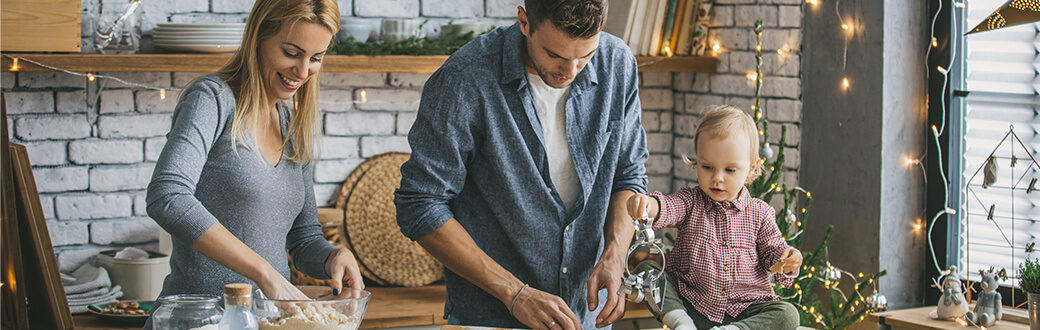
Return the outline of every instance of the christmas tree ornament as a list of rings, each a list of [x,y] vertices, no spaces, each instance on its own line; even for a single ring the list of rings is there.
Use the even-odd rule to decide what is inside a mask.
[[[841,275],[840,271],[836,268],[829,264],[829,261],[823,270],[822,277],[825,281],[825,286],[828,288],[833,288],[837,287],[840,281]]]
[[[763,142],[761,148],[759,152],[759,156],[763,159],[768,159],[772,158],[774,154],[773,150],[768,142]]]
[[[879,293],[875,291],[871,296],[867,297],[866,301],[866,305],[869,310],[873,312],[879,312],[887,310],[887,299],[884,295]]]
[[[795,225],[797,221],[797,217],[791,209],[787,209],[785,220],[789,225]]]

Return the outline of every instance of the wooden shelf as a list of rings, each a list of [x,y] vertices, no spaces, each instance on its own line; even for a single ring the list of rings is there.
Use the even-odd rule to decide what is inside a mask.
[[[929,313],[935,310],[937,306],[926,306],[921,307],[875,313],[869,314],[869,320],[891,329],[932,330],[957,329],[974,329],[974,327],[964,326],[955,321],[930,319]],[[1002,319],[994,326],[984,328],[994,330],[1024,330],[1029,329],[1029,319],[1024,310],[1004,306]],[[972,304],[969,309],[975,309]]]
[[[0,62],[0,68],[5,72],[11,71],[13,60],[7,56],[23,58],[61,69],[78,72],[214,72],[229,60],[230,55],[224,54],[130,54],[126,55],[108,54],[47,54],[25,53],[4,53]],[[448,59],[448,55],[428,55],[416,56],[402,55],[368,56],[329,55],[324,58],[323,71],[328,72],[403,72],[432,73]],[[715,72],[718,62],[717,58],[681,56],[673,57],[658,57],[636,56],[640,72]],[[21,59],[17,71],[34,72],[55,71],[49,68],[41,67]]]

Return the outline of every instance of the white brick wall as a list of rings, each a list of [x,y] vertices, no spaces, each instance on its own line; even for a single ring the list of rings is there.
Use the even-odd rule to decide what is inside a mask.
[[[62,270],[70,271],[101,250],[128,245],[153,247],[159,229],[145,214],[145,190],[154,165],[161,152],[178,96],[178,90],[205,72],[101,72],[130,82],[167,89],[164,101],[157,90],[110,81],[87,82],[87,78],[52,72],[1,72],[0,85],[7,99],[12,140],[28,147],[44,211]],[[770,120],[770,142],[777,151],[781,125],[788,125],[784,182],[796,185],[798,177],[801,111],[801,38],[802,0],[716,0],[708,42],[721,44],[718,69],[711,73],[640,73],[640,93],[650,158],[647,165],[650,189],[670,192],[679,187],[695,184],[696,175],[680,158],[684,153],[692,158],[692,134],[705,106],[730,103],[748,110],[753,101],[753,85],[745,76],[755,68],[753,21],[762,17],[766,28],[763,34],[765,94],[763,101],[766,119]],[[385,151],[410,151],[406,136],[415,119],[422,89],[430,73],[324,73],[321,78],[322,93],[319,106],[324,120],[322,158],[315,166],[315,195],[319,205],[333,203],[343,181],[362,160]],[[425,33],[437,33],[440,23],[485,21],[500,25],[511,25],[523,0],[339,0],[341,15],[368,19],[378,28],[382,18],[429,18]],[[184,0],[141,2],[146,16],[146,35],[159,22],[243,22],[252,6],[253,0]],[[113,0],[83,0],[84,13],[96,13],[104,1],[110,12]],[[358,90],[367,91],[367,103],[355,103]],[[84,17],[84,32],[90,29],[90,18]],[[92,52],[89,41],[84,42],[84,51]]]
[[[106,218],[122,218],[129,217],[132,213],[132,199],[129,195],[123,194],[111,194],[97,195],[76,194],[74,195],[64,195],[55,197],[55,203],[56,215],[59,220],[99,219]]]
[[[76,164],[129,164],[141,162],[143,158],[143,145],[141,140],[111,140],[87,139],[73,141],[69,143],[69,161]]]
[[[54,92],[46,91],[48,92],[17,92],[5,93],[9,114],[30,113],[53,113],[55,108]]]
[[[85,138],[90,136],[91,128],[86,116],[80,115],[51,115],[47,116],[13,117],[8,119],[14,121],[13,136],[20,140],[73,139]]]

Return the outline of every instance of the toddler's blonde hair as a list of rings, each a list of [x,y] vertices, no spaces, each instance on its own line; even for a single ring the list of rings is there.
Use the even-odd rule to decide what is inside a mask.
[[[745,184],[750,183],[762,174],[762,166],[759,166],[760,159],[758,155],[759,135],[754,121],[748,113],[733,105],[718,105],[709,107],[707,112],[699,121],[695,131],[694,142],[694,154],[698,152],[697,143],[702,135],[718,139],[727,139],[732,137],[736,134],[742,134],[748,138],[752,170],[750,172]],[[691,166],[696,167],[697,162],[683,155],[684,162]]]

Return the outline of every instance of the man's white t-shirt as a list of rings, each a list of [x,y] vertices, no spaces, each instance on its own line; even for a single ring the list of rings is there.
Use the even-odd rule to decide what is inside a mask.
[[[542,128],[550,175],[552,181],[567,210],[571,211],[580,192],[580,184],[567,142],[565,108],[571,85],[563,88],[554,88],[546,84],[538,74],[528,73],[535,101],[537,111]]]

